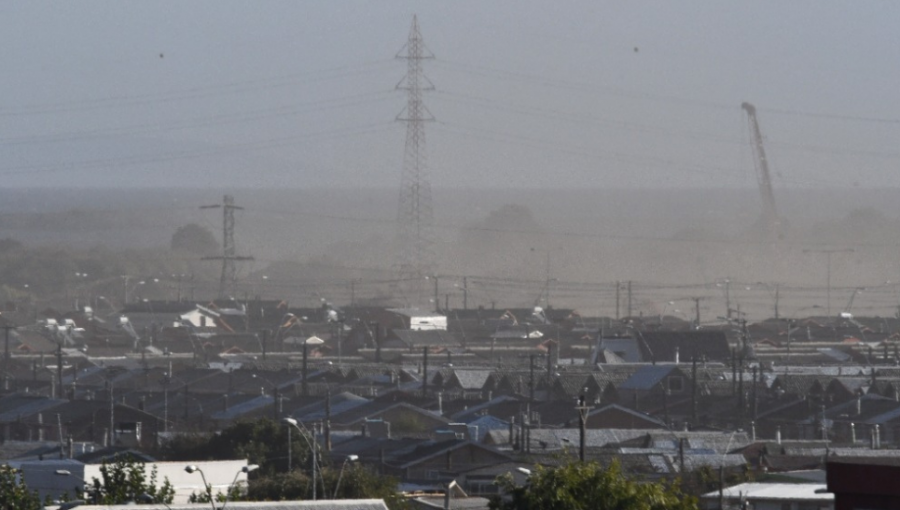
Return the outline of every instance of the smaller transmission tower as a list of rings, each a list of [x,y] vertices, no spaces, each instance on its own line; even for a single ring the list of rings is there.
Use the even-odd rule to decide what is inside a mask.
[[[223,204],[207,205],[199,207],[202,209],[212,209],[223,208],[223,256],[211,256],[203,257],[202,260],[222,260],[222,268],[219,287],[219,298],[225,297],[227,293],[232,293],[237,271],[235,261],[246,261],[253,260],[253,257],[243,256],[237,256],[234,241],[234,229],[235,225],[234,214],[234,210],[243,210],[243,207],[234,205],[234,198],[229,195],[225,195],[223,199]]]
[[[425,276],[432,274],[435,269],[433,239],[433,216],[431,188],[427,173],[424,122],[435,120],[422,101],[423,91],[435,89],[423,72],[422,60],[435,58],[426,48],[414,15],[406,45],[397,53],[397,58],[407,60],[407,74],[395,88],[407,91],[407,106],[395,119],[406,123],[406,138],[398,213],[399,277],[401,281],[412,281],[414,288],[421,287]]]

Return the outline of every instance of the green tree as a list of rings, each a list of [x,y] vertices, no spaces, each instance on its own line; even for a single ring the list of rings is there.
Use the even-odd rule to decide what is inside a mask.
[[[198,255],[209,255],[213,254],[219,249],[219,245],[214,236],[208,229],[195,223],[191,223],[178,228],[171,238],[171,247],[173,251],[184,251]]]
[[[153,503],[171,503],[174,497],[174,489],[166,477],[161,485],[157,486],[157,470],[154,466],[148,478],[145,469],[145,465],[126,456],[115,457],[112,463],[105,463],[100,467],[101,479],[94,478],[88,486],[86,495],[93,503],[105,505],[124,504],[135,501],[147,494]]]
[[[215,434],[189,436],[174,440],[166,445],[162,454],[168,460],[225,460],[246,458],[248,462],[261,466],[254,476],[263,477],[287,471],[288,463],[287,449],[289,432],[287,426],[267,418],[239,421]],[[303,438],[297,430],[293,429],[291,435],[291,465],[296,468],[304,468],[309,466],[310,453],[307,440]]]
[[[291,473],[287,468],[287,458],[288,426],[267,418],[237,422],[215,434],[201,434],[180,436],[165,445],[160,454],[167,460],[218,460],[246,458],[250,464],[257,464],[260,468],[248,475],[248,487],[246,495],[233,491],[229,494],[228,500],[244,499],[253,501],[272,500],[309,499],[312,495],[310,464],[311,454],[307,442],[296,429],[291,429]],[[379,475],[364,467],[353,463],[331,466],[326,455],[321,457],[317,493],[320,498],[331,498],[337,488],[339,498],[384,498],[392,509],[402,508],[405,501],[396,494],[397,481],[393,478]],[[209,491],[193,495],[192,501],[208,503],[210,496]],[[215,498],[220,501],[225,497],[218,493]],[[342,478],[340,472],[343,466],[344,470]],[[341,478],[339,488],[336,482]]]
[[[3,464],[0,468],[0,508],[5,510],[9,509],[24,510],[41,510],[43,507],[36,491],[30,491],[20,476],[20,471]]]
[[[537,467],[529,477],[527,483],[520,487],[515,485],[511,476],[501,477],[497,483],[509,493],[509,499],[494,499],[489,506],[494,510],[698,510],[696,498],[684,495],[676,486],[662,483],[643,483],[625,476],[617,461],[605,468],[595,462],[585,463],[570,463],[560,467],[550,468]]]

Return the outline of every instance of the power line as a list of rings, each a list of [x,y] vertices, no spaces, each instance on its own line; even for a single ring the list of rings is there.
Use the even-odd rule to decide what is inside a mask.
[[[384,130],[389,127],[393,127],[393,122],[383,122],[348,128],[342,128],[329,131],[315,132],[302,135],[273,138],[259,141],[229,144],[227,148],[220,148],[175,152],[175,153],[80,161],[71,163],[24,165],[0,169],[0,175],[9,175],[42,172],[54,172],[84,168],[111,167],[116,168],[125,166],[181,160],[212,156],[218,156],[252,151],[262,149],[291,145],[304,140],[361,135]]]
[[[177,121],[169,124],[147,123],[111,128],[104,128],[81,131],[74,131],[44,135],[30,135],[0,139],[0,144],[7,146],[40,143],[76,141],[106,135],[142,134],[212,126],[217,127],[224,125],[298,115],[374,103],[362,99],[381,96],[377,101],[385,101],[392,96],[392,91],[383,91],[356,95],[322,101],[314,101],[291,106],[285,106],[252,111],[218,115],[189,120]]]
[[[196,99],[245,92],[256,92],[262,89],[291,86],[295,86],[299,83],[313,83],[337,79],[350,78],[371,72],[362,69],[373,66],[384,66],[391,61],[386,60],[372,62],[358,66],[360,69],[353,71],[354,66],[342,66],[328,70],[289,75],[279,77],[235,82],[189,88],[162,93],[114,96],[81,101],[35,104],[28,105],[15,109],[0,110],[0,117],[9,117],[94,110],[106,108],[112,108]],[[313,76],[312,78],[299,79],[299,78]],[[335,74],[323,75],[330,72]]]

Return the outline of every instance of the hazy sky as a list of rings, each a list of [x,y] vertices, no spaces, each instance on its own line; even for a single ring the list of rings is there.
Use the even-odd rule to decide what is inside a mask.
[[[277,1],[236,2],[219,0],[182,2],[7,2],[0,5],[0,178],[5,186],[76,186],[299,187],[398,186],[402,162],[405,126],[393,120],[405,104],[404,92],[393,89],[405,74],[405,62],[393,58],[406,40],[413,14],[417,14],[425,41],[436,58],[426,63],[426,73],[437,89],[426,96],[426,105],[438,120],[427,127],[429,168],[435,187],[755,187],[746,118],[739,105],[746,100],[757,106],[777,187],[900,187],[900,31],[900,3],[891,1],[671,1],[637,2],[481,0],[443,2]]]

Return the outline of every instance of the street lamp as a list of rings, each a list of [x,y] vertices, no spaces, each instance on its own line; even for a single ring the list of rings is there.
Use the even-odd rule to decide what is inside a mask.
[[[341,469],[339,473],[339,477],[336,484],[333,497],[332,499],[337,499],[339,489],[342,478],[343,473],[345,468],[348,463],[356,462],[359,458],[358,455],[352,454],[346,457],[342,464]]]
[[[317,495],[318,465],[317,458],[317,443],[316,439],[304,425],[302,429],[299,425],[303,424],[293,418],[287,417],[281,421],[297,429],[305,439],[312,453],[312,498],[315,502]],[[288,428],[288,471],[291,472],[291,428]],[[312,441],[308,436],[312,435]]]
[[[226,497],[221,510],[224,510],[228,502],[228,499],[238,478],[240,474],[247,474],[258,469],[260,465],[254,464],[248,464],[250,465],[243,466],[236,474],[226,493]]]
[[[210,500],[211,505],[213,510],[217,510],[214,499],[212,493],[212,486],[208,484],[204,473],[198,466],[194,465],[189,465],[185,467],[185,471],[190,474],[196,472],[200,473],[205,487]]]

